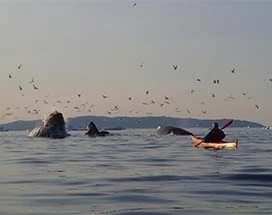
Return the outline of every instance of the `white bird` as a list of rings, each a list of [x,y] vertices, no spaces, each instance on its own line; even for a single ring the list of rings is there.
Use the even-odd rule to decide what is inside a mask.
[[[34,78],[32,76],[32,80],[28,82],[30,84],[34,82]]]
[[[33,88],[36,90],[39,89],[35,84],[33,84]]]

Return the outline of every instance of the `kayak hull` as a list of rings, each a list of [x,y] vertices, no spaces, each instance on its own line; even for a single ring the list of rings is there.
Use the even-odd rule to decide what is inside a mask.
[[[193,146],[197,148],[212,149],[216,150],[227,149],[236,149],[238,145],[238,141],[237,139],[229,142],[225,142],[215,143],[207,143],[203,141],[204,140],[200,138],[195,136],[191,136],[192,138],[192,142]]]

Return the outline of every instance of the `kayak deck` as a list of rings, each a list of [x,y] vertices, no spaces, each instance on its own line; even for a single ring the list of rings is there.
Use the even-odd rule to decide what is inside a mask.
[[[192,138],[192,142],[194,147],[198,148],[211,149],[217,150],[226,149],[236,149],[238,145],[238,141],[237,139],[230,142],[226,142],[214,143],[207,143],[203,141],[204,140],[195,136],[191,136]]]

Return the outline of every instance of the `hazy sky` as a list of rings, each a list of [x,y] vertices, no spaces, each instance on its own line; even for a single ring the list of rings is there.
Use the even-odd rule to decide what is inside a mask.
[[[139,1],[117,0],[0,0],[0,78],[0,90],[1,102],[0,106],[1,122],[23,119],[40,119],[54,110],[59,110],[67,117],[83,115],[132,116],[162,115],[166,116],[204,118],[230,118],[255,121],[268,125],[272,124],[271,110],[272,74],[271,68],[272,62],[272,30],[271,26],[272,14],[272,1],[246,1],[218,0],[210,1],[182,0],[178,1],[160,0]],[[34,90],[33,83],[40,89]],[[176,71],[172,65],[179,65]],[[219,84],[214,84],[214,80],[219,80]],[[21,69],[16,68],[23,63]],[[102,94],[109,97],[103,99]],[[234,73],[230,72],[235,68]]]

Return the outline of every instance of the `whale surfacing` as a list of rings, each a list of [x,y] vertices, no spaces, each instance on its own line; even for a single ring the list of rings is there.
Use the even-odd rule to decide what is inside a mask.
[[[42,124],[38,127],[32,130],[32,131],[29,136],[45,137],[57,139],[61,139],[66,137],[68,135],[65,128],[65,122],[62,113],[55,111],[48,116],[46,120],[44,120]]]
[[[91,137],[100,136],[106,136],[110,134],[109,132],[104,130],[100,131],[97,128],[93,121],[91,121],[87,127],[87,132],[86,130],[85,135],[87,135]]]
[[[169,126],[158,126],[157,131],[156,129],[157,134],[162,135],[192,135],[192,133],[183,129],[177,127]]]

